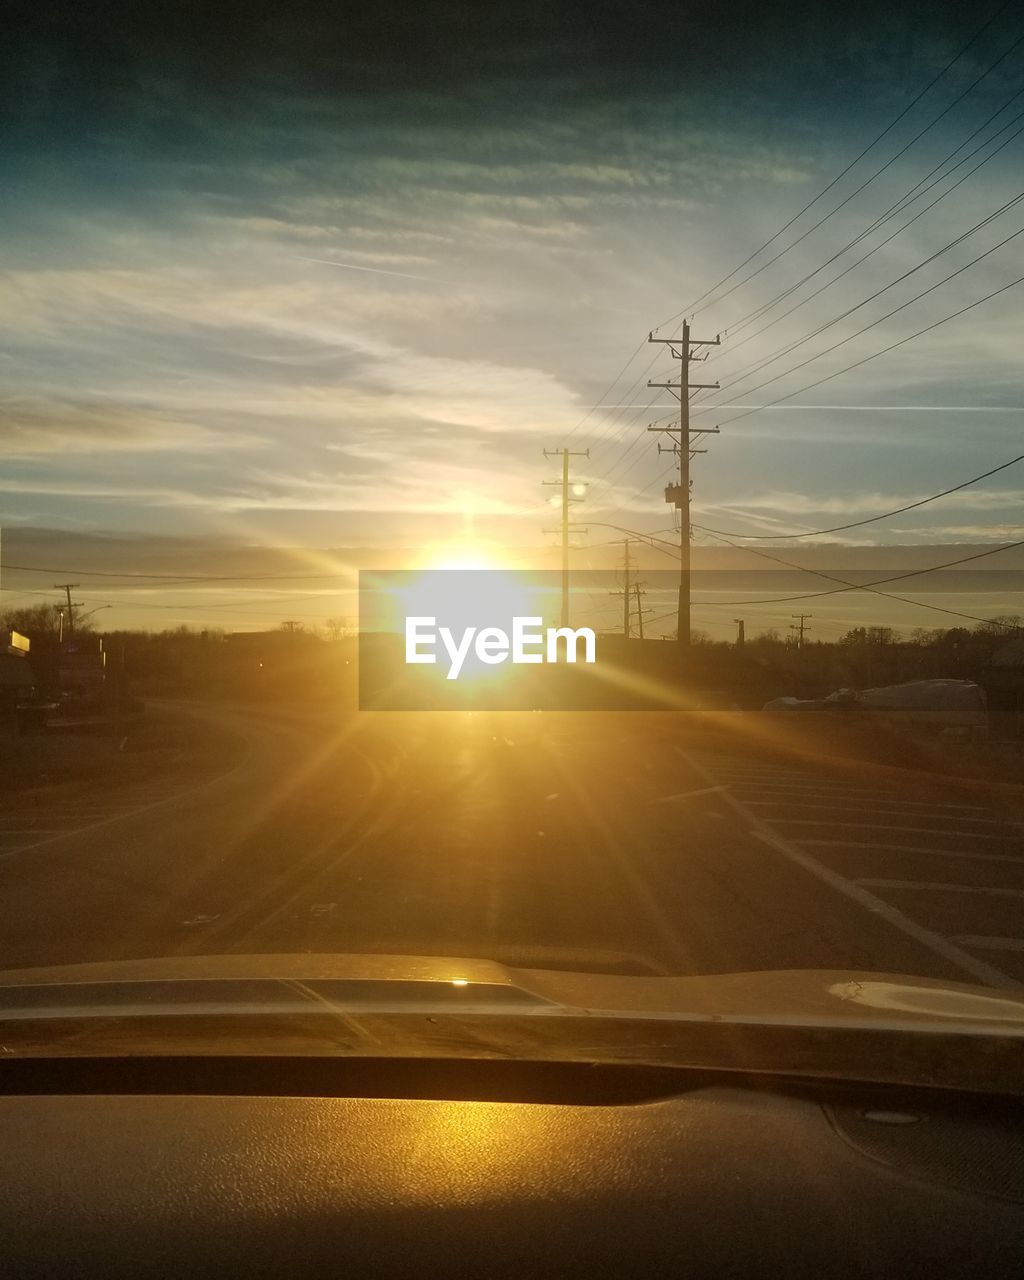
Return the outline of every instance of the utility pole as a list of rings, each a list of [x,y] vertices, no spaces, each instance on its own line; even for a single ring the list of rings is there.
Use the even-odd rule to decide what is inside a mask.
[[[803,613],[790,616],[799,620],[797,623],[791,623],[789,629],[797,633],[797,645],[798,649],[803,649],[805,633],[811,629],[807,624],[807,620],[813,617],[813,615]]]
[[[743,619],[733,619],[734,622],[737,627],[736,647],[739,648],[743,647],[745,642],[745,623]]]
[[[644,593],[642,589],[643,583],[636,582],[633,589],[635,594],[638,631],[638,636],[640,640],[644,640],[643,617],[645,611],[642,607],[642,597]]]
[[[677,454],[679,459],[679,482],[665,488],[665,500],[680,510],[680,575],[678,605],[677,638],[681,653],[689,652],[690,638],[691,548],[690,505],[690,464],[692,453],[689,437],[695,432],[690,426],[690,392],[702,389],[718,389],[718,383],[703,384],[689,382],[689,363],[695,359],[691,348],[720,345],[720,334],[713,340],[692,339],[688,323],[683,321],[681,338],[671,339],[655,338],[651,332],[647,342],[667,345],[673,357],[681,362],[679,383],[648,381],[648,386],[671,390],[678,396],[680,407],[679,426],[664,428],[649,426],[647,431],[661,431],[671,434],[673,442],[665,451],[659,443],[659,450]],[[697,434],[718,433],[718,427],[698,429]]]
[[[570,491],[569,459],[573,456],[589,457],[589,450],[579,451],[570,451],[567,447],[556,450],[543,450],[545,457],[562,457],[562,473],[560,481],[544,481],[544,485],[561,486],[561,545],[562,549],[561,570],[562,577],[561,592],[561,627],[568,627],[570,614],[569,601],[569,568],[570,532],[580,527],[571,525],[570,520],[570,507],[572,502],[583,500],[579,497],[572,497]]]
[[[608,593],[614,596],[621,595],[623,603],[622,628],[624,639],[628,640],[631,635],[631,609],[632,605],[631,596],[632,591],[631,582],[630,537],[623,540],[624,550],[624,588],[620,591],[615,591]]]
[[[628,640],[631,634],[630,617],[631,605],[630,592],[631,588],[630,581],[630,541],[628,537],[624,541],[624,576],[623,603],[623,636]]]
[[[54,589],[65,591],[67,603],[67,620],[69,633],[73,636],[75,627],[74,608],[71,598],[71,592],[79,587],[79,583],[67,583],[63,584],[54,584]],[[63,633],[63,626],[61,630]]]

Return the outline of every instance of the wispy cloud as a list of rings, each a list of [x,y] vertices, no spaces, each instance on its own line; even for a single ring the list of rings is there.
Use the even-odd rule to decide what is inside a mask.
[[[436,283],[426,276],[376,267],[343,262],[332,259],[315,258],[296,255],[296,260],[318,263],[347,270],[360,271]]]
[[[650,326],[715,284],[829,178],[864,121],[847,122],[850,101],[864,99],[863,49],[889,70],[888,91],[932,62],[892,36],[890,20],[851,28],[839,71],[819,33],[802,45],[791,30],[763,57],[773,22],[758,8],[721,57],[709,33],[694,32],[668,59],[664,42],[635,46],[633,15],[615,42],[576,41],[475,40],[472,60],[414,16],[357,56],[345,41],[307,48],[317,73],[293,79],[288,48],[254,69],[226,43],[232,110],[188,89],[188,59],[170,76],[116,77],[111,110],[70,109],[34,74],[32,137],[16,158],[0,298],[0,392],[8,398],[0,438],[8,462],[1,519],[50,510],[56,518],[174,519],[252,515],[247,531],[283,512],[372,512],[381,537],[407,512],[477,511],[534,540],[544,523],[541,446],[558,446],[585,419],[573,443],[593,450],[593,473],[613,472],[600,500],[638,517],[663,512],[659,459],[648,451],[644,352],[603,402],[597,399]],[[837,403],[786,403],[728,427],[694,469],[700,508],[773,528],[871,513],[919,497],[941,452],[943,475],[970,475],[980,452],[999,458],[1019,426],[1019,349],[1024,332],[1018,306],[984,323],[946,332],[874,368],[870,382],[834,383]],[[871,266],[746,345],[717,353],[724,371],[757,360],[925,256],[1003,194],[992,172],[872,260]],[[700,317],[723,331],[857,234],[910,177],[910,160],[833,218],[772,268]],[[951,502],[967,527],[1002,526],[1020,494],[1007,489]],[[982,291],[989,275],[972,275],[933,300],[936,314]],[[414,77],[393,74],[414,46],[432,51]],[[717,408],[728,414],[767,395],[739,387]],[[782,65],[801,68],[791,100],[780,101]],[[616,482],[623,450],[640,464]]]

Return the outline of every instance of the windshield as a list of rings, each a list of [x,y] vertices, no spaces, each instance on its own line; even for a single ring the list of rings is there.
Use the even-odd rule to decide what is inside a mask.
[[[577,16],[571,6],[372,6],[96,5],[26,9],[5,30],[2,79],[7,139],[2,290],[0,575],[0,971],[48,971],[0,1001],[13,1019],[73,996],[43,992],[62,966],[92,965],[74,1007],[134,1007],[101,984],[145,976],[147,999],[174,1000],[201,956],[217,989],[180,999],[208,1012],[255,999],[232,983],[277,980],[405,1010],[424,979],[478,988],[467,1009],[537,1014],[599,1008],[611,1018],[827,1018],[911,1011],[917,1026],[963,1005],[939,992],[976,986],[1002,1020],[1024,973],[1024,554],[1021,434],[1021,24],[957,5],[611,5]]]

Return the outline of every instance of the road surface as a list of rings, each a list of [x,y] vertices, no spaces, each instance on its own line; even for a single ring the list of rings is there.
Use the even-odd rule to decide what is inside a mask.
[[[54,811],[45,827],[25,826],[15,804],[0,817],[0,967],[182,954],[361,951],[484,957],[519,965],[644,974],[688,974],[795,968],[868,969],[1009,986],[1024,979],[1024,827],[995,800],[945,781],[774,755],[758,743],[683,732],[671,714],[439,714],[332,717],[196,707],[186,711],[245,739],[246,751],[222,776],[166,797],[155,783],[127,796]]]

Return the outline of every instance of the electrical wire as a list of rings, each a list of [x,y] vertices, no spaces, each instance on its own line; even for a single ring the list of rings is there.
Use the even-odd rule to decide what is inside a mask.
[[[863,365],[904,345],[952,320],[957,318],[1024,282],[1024,276],[1021,276],[998,288],[971,303],[919,330],[902,338],[875,352],[841,369],[837,370],[763,405],[753,406],[749,408],[744,412],[722,421],[719,425],[724,425],[735,422],[752,415],[752,414],[785,402],[806,391],[812,389]],[[860,334],[854,334],[818,355],[824,355]],[[909,301],[916,301],[933,289],[929,289]],[[910,304],[905,302],[900,308],[896,308],[890,315]],[[786,372],[793,372],[804,365],[798,365]],[[952,274],[956,275],[967,268],[965,267]],[[942,284],[953,276],[949,276],[938,284]],[[811,363],[809,359],[802,364]],[[1003,247],[1000,243],[996,248]],[[972,261],[967,266],[974,265]],[[1022,234],[1018,231],[1015,235]],[[981,256],[987,256],[987,253]],[[873,326],[865,326],[869,328]]]
[[[743,395],[750,395],[794,373],[838,349],[876,327],[892,317],[945,285],[994,253],[1024,234],[1024,226],[1020,226],[1016,231],[949,274],[922,291],[901,303],[883,315],[871,321],[857,330],[829,346],[763,381],[745,389]],[[724,420],[720,425],[736,421],[749,415],[749,413],[758,411],[765,406],[758,406],[745,412]],[[949,316],[945,320],[956,318],[953,316]],[[819,383],[812,383],[811,386],[819,385]],[[927,329],[921,331],[921,333],[927,332]],[[958,311],[957,315],[963,313]],[[911,340],[907,338],[902,341]],[[937,323],[944,323],[944,320]],[[1019,283],[1019,280],[1013,283]]]
[[[772,353],[752,363],[743,370],[738,371],[735,376],[721,385],[721,391],[725,392],[787,355],[800,346],[816,337],[870,303],[914,274],[929,265],[976,233],[984,228],[1024,200],[1024,192],[1020,192],[973,226],[942,246],[927,257],[888,283],[839,314],[824,322],[801,337],[777,349]],[[699,412],[705,412],[717,406],[713,403],[700,407]],[[760,388],[754,387],[747,390],[742,394],[749,394]],[[885,316],[873,323],[879,323],[889,316]],[[866,331],[866,328],[860,330],[855,336]],[[1004,241],[994,248],[998,248],[1008,241]],[[868,255],[857,261],[862,263]],[[767,383],[763,383],[758,386],[768,385]],[[1024,132],[1023,125],[1020,132]],[[980,261],[979,257],[973,261]],[[921,293],[918,297],[925,296]],[[987,252],[993,252],[993,248]],[[954,276],[948,276],[947,280]],[[891,312],[887,315],[896,314]],[[810,359],[819,358],[815,356]],[[1013,235],[1009,239],[1014,239]],[[832,350],[836,348],[828,348]]]
[[[966,488],[1024,461],[1024,453],[967,480],[937,493],[898,508],[867,518],[842,525],[799,533],[773,534],[748,534],[720,530],[694,523],[693,528],[721,537],[763,541],[787,540],[824,535],[861,527],[920,507]]]
[[[784,248],[724,292],[706,302],[703,309],[719,303],[772,265],[805,239],[851,201],[901,157],[940,121],[1024,42],[1023,33],[916,135],[837,205]],[[672,323],[681,316],[696,313],[698,306],[773,242],[844,176],[889,132],[970,47],[1009,5],[1004,5],[993,17],[989,19],[968,43],[895,120],[817,197],[739,267],[696,301],[663,323]]]
[[[794,283],[728,326],[729,352],[733,353],[773,324],[789,315],[816,297],[895,238],[993,159],[1022,133],[1019,127],[996,148],[888,237],[854,263],[768,325],[737,341],[733,341],[739,333],[802,287],[827,267],[864,240],[881,226],[907,209],[945,180],[1024,117],[1024,111],[1018,114],[944,173],[928,181],[948,164],[962,148],[1024,92],[1023,88],[1016,91],[976,130],[917,183],[877,217],[857,235]]]

